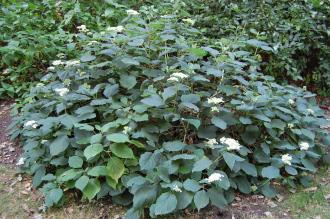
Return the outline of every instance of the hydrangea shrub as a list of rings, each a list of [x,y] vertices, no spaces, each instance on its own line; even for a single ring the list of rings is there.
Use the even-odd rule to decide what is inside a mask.
[[[20,136],[23,144],[24,153],[20,163],[23,169],[33,175],[33,186],[41,188],[45,195],[45,203],[47,208],[64,202],[64,191],[75,190],[88,200],[110,196],[115,203],[131,207],[126,215],[134,218],[142,216],[145,208],[149,208],[150,217],[156,217],[187,208],[201,209],[209,205],[223,207],[233,201],[236,190],[246,194],[261,193],[268,197],[275,197],[276,191],[272,182],[278,181],[293,187],[299,184],[307,185],[309,180],[308,174],[316,171],[318,162],[323,158],[327,161],[326,148],[330,141],[329,135],[322,128],[327,122],[323,112],[317,105],[313,94],[297,87],[278,85],[271,76],[263,75],[259,70],[259,64],[249,52],[244,51],[245,41],[225,52],[217,45],[198,44],[194,39],[202,37],[197,30],[168,16],[148,23],[139,18],[138,14],[132,12],[122,26],[109,28],[104,32],[88,36],[83,33],[77,35],[84,48],[84,54],[75,60],[55,60],[48,73],[30,93],[31,101],[21,111],[13,124],[12,137]]]

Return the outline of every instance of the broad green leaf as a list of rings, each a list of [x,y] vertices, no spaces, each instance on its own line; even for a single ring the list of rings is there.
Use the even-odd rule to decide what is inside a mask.
[[[242,139],[245,143],[250,145],[255,143],[257,140],[260,134],[260,131],[258,127],[253,125],[248,125],[250,126],[246,126],[245,131],[242,135],[241,134]]]
[[[201,123],[200,119],[184,119],[184,121],[186,121],[190,124],[191,124],[197,129],[200,127]]]
[[[124,158],[132,159],[135,158],[134,154],[131,148],[130,148],[125,144],[119,143],[115,143],[117,144],[112,144],[110,147],[112,153],[114,153],[117,157]]]
[[[114,134],[110,134],[106,136],[107,140],[108,140],[112,142],[118,143],[122,143],[129,142],[129,139],[127,135],[122,133],[112,133]]]
[[[120,85],[128,90],[132,89],[137,83],[136,78],[134,75],[121,74],[120,77]]]
[[[203,190],[196,192],[194,196],[194,201],[196,208],[197,206],[198,211],[203,208],[207,206],[209,203],[209,197],[207,193]]]
[[[152,95],[149,97],[145,98],[141,100],[141,102],[149,106],[158,107],[163,106],[164,104],[164,102],[162,98],[158,95]]]
[[[106,167],[104,166],[96,166],[92,168],[87,172],[88,175],[96,177],[103,176],[109,175],[108,174],[108,172]]]
[[[211,204],[219,208],[223,208],[227,205],[227,201],[223,194],[223,192],[218,190],[214,188],[210,188],[207,193],[211,201]]]
[[[227,127],[227,123],[223,120],[218,117],[212,117],[211,121],[212,123],[213,124],[217,127],[223,130],[225,130]]]
[[[183,191],[181,192],[176,194],[177,202],[177,207],[175,207],[179,210],[184,209],[189,206],[189,205],[192,201],[194,196],[193,197],[193,193],[185,191]]]
[[[157,186],[153,185],[147,185],[142,187],[136,191],[133,197],[133,207],[137,209],[142,208],[151,204],[155,201],[157,196],[158,190]]]
[[[88,160],[96,156],[102,152],[103,150],[103,146],[100,144],[95,144],[91,145],[85,148],[84,153],[84,155],[86,158]]]
[[[168,214],[172,212],[176,209],[177,204],[177,200],[175,195],[169,192],[168,192],[161,194],[156,201],[154,212],[155,210],[155,215],[163,215]]]
[[[163,145],[163,148],[168,151],[178,151],[183,150],[186,145],[186,144],[180,141],[173,141],[169,142],[165,142]]]
[[[224,152],[223,155],[223,157],[229,168],[232,170],[234,169],[235,162],[240,162],[244,161],[244,159],[232,153],[226,152]]]
[[[177,88],[174,86],[169,87],[165,88],[162,94],[162,96],[165,102],[168,98],[169,98],[175,95],[177,91]]]
[[[204,170],[208,168],[209,168],[212,163],[213,162],[206,157],[203,158],[194,163],[193,167],[192,172],[199,172]]]
[[[50,154],[53,156],[55,156],[65,151],[69,145],[70,141],[68,137],[66,135],[62,135],[60,136],[59,136],[51,143],[49,147],[50,151]]]
[[[113,157],[110,158],[107,164],[107,167],[109,176],[117,182],[118,182],[118,179],[124,174],[125,168],[123,163],[121,159],[118,158],[113,156]]]
[[[64,172],[58,177],[58,181],[63,182],[65,182],[76,178],[80,176],[82,172],[81,170],[74,169],[70,169]]]
[[[198,57],[203,57],[207,55],[207,51],[203,50],[205,49],[197,48],[190,48],[188,51],[192,54]]]
[[[121,61],[128,66],[135,65],[140,65],[140,63],[136,60],[132,58],[122,58]]]
[[[188,179],[184,181],[183,185],[184,189],[188,191],[195,192],[199,191],[201,188],[201,187],[197,181],[192,179]]]
[[[272,179],[280,177],[280,172],[278,168],[273,166],[267,166],[269,167],[264,167],[261,172],[261,174],[264,178],[265,177],[269,179]]]
[[[245,161],[241,163],[241,169],[247,174],[252,176],[257,177],[257,170],[255,166],[255,165],[252,164],[247,162],[248,161]]]
[[[85,176],[81,176],[75,183],[75,187],[81,191],[83,191],[83,190],[87,185],[89,181],[89,177],[84,175]]]
[[[92,55],[88,53],[86,53],[82,55],[80,59],[82,62],[88,62],[92,61],[96,59],[96,56]]]
[[[81,158],[78,156],[71,156],[73,157],[69,157],[69,161],[67,162],[69,162],[69,166],[73,168],[81,168],[83,164],[83,162],[82,158]]]
[[[98,179],[90,179],[88,183],[83,190],[83,195],[87,198],[88,198],[89,201],[91,201],[101,189],[100,183]]]

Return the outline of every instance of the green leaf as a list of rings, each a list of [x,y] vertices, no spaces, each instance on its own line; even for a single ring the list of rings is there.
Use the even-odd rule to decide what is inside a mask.
[[[186,95],[182,95],[181,97],[181,101],[185,103],[190,103],[195,104],[199,102],[200,102],[200,96],[195,94],[188,94]]]
[[[67,162],[69,162],[69,166],[73,168],[81,168],[83,164],[83,162],[82,158],[81,158],[78,156],[71,156],[73,157],[69,157],[69,161]]]
[[[75,187],[81,191],[83,191],[83,190],[87,185],[89,181],[89,177],[84,175],[85,176],[81,176],[75,183]]]
[[[298,173],[298,171],[296,170],[297,169],[291,166],[285,165],[285,169],[288,174],[293,175],[297,175]]]
[[[175,207],[179,210],[187,208],[192,201],[194,196],[192,195],[194,194],[186,191],[182,191],[182,192],[176,194],[177,200],[177,207]]]
[[[194,163],[193,167],[192,172],[199,172],[204,170],[208,168],[209,168],[212,163],[213,162],[206,157],[203,158]]]
[[[197,206],[198,211],[203,208],[207,206],[209,203],[209,197],[207,193],[203,190],[196,192],[194,196],[194,201],[196,208]]]
[[[112,142],[118,143],[122,143],[129,142],[129,139],[127,135],[122,133],[112,133],[114,134],[110,134],[106,136],[107,140],[108,140]]]
[[[88,160],[96,156],[102,152],[103,150],[103,146],[100,144],[95,144],[91,145],[85,148],[84,153],[84,155],[86,158]]]
[[[108,171],[106,167],[104,166],[96,166],[94,167],[87,172],[88,175],[96,177],[102,176],[106,176],[108,175]]]
[[[132,159],[135,158],[134,154],[131,148],[129,148],[126,144],[118,143],[117,144],[113,144],[110,146],[111,152],[115,154],[117,157],[124,158]]]
[[[117,182],[118,182],[118,179],[124,174],[125,168],[123,163],[122,160],[116,157],[111,157],[108,162],[107,167],[109,176]]]
[[[81,170],[74,169],[70,169],[64,172],[58,177],[58,181],[65,182],[76,178],[80,176],[82,172]]]
[[[223,130],[225,130],[227,127],[227,123],[223,120],[218,117],[212,117],[211,121],[212,123],[213,124],[217,127]]]
[[[122,58],[121,61],[128,66],[135,65],[140,65],[140,63],[136,60],[132,58]]]
[[[154,212],[155,210],[155,215],[164,215],[173,212],[176,208],[177,204],[177,200],[175,195],[169,192],[167,192],[162,194],[161,194],[156,201]]]
[[[275,188],[268,183],[267,183],[261,187],[261,191],[264,196],[268,198],[272,198],[276,197],[277,192],[276,192]]]
[[[140,142],[136,140],[131,140],[128,142],[134,145],[138,148],[145,148],[144,144],[143,144]]]
[[[133,207],[137,209],[142,208],[151,204],[155,201],[157,196],[158,190],[157,186],[153,185],[147,185],[142,187],[136,191],[133,197]]]
[[[96,56],[92,55],[88,53],[86,53],[82,55],[80,59],[82,62],[88,62],[92,61],[96,59]]]
[[[269,167],[264,167],[261,172],[261,174],[264,178],[265,177],[269,179],[272,179],[280,177],[280,172],[278,168],[273,166],[267,166]]]
[[[234,169],[235,162],[240,162],[244,161],[244,159],[232,153],[226,152],[224,152],[223,155],[223,157],[229,168],[232,170]]]
[[[202,122],[198,119],[184,119],[184,121],[186,121],[190,124],[191,124],[197,129],[200,127],[201,123]]]
[[[210,188],[208,191],[208,194],[211,201],[211,204],[219,208],[223,208],[227,205],[227,201],[224,196],[222,191],[220,191],[214,188]]]
[[[174,86],[169,87],[165,88],[162,94],[162,96],[165,102],[168,98],[169,98],[175,95],[177,91],[177,88]]]
[[[195,192],[199,191],[201,188],[201,187],[197,181],[192,179],[186,179],[183,184],[184,189],[188,191]]]
[[[63,195],[63,193],[62,189],[58,188],[57,188],[50,190],[49,195],[50,199],[52,200],[54,204],[57,204],[61,199]]]
[[[241,169],[247,174],[252,176],[257,177],[257,171],[255,165],[252,164],[245,161],[241,163]]]
[[[51,143],[49,147],[50,151],[50,154],[53,156],[55,156],[65,151],[69,145],[69,139],[66,135],[63,135],[59,136]]]
[[[250,125],[245,128],[245,132],[241,135],[243,141],[248,144],[250,145],[255,143],[257,140],[260,134],[260,131],[258,127],[256,126]]]
[[[141,102],[149,106],[158,107],[162,106],[163,104],[164,106],[164,102],[162,98],[158,95],[152,95],[149,97],[145,98],[141,100]]]
[[[120,85],[128,90],[132,89],[137,83],[136,78],[134,75],[121,74],[120,77]]]
[[[186,144],[180,141],[173,141],[169,142],[165,142],[163,145],[163,148],[168,151],[178,151],[183,150],[186,145]]]
[[[142,171],[143,170],[151,170],[155,168],[158,162],[157,161],[157,155],[153,154],[155,153],[148,152],[146,152],[140,156],[139,164]]]
[[[188,49],[189,52],[194,55],[199,57],[203,57],[207,55],[207,51],[204,50],[200,48],[192,48]]]
[[[83,190],[83,195],[88,198],[89,201],[91,201],[101,189],[100,183],[98,179],[90,179],[88,183]]]

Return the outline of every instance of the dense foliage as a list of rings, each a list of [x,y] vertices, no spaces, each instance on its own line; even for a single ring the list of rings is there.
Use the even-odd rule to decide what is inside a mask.
[[[149,208],[149,215],[154,217],[187,208],[201,209],[211,204],[218,207],[223,207],[232,201],[237,190],[243,193],[261,193],[268,197],[274,197],[276,192],[273,182],[278,181],[294,188],[297,184],[309,185],[309,173],[316,172],[316,163],[322,159],[327,162],[326,146],[330,144],[329,135],[322,127],[326,122],[323,112],[317,105],[313,94],[303,89],[292,86],[283,86],[276,83],[273,77],[262,74],[261,64],[250,51],[250,47],[268,50],[269,45],[256,39],[236,41],[230,38],[221,41],[227,45],[203,39],[202,33],[191,27],[191,22],[178,20],[175,16],[167,15],[146,21],[135,10],[130,10],[121,26],[110,27],[98,33],[87,34],[83,26],[75,36],[81,48],[82,54],[72,60],[62,59],[56,60],[41,81],[29,94],[30,100],[19,113],[13,125],[12,137],[21,136],[24,153],[19,163],[25,171],[33,175],[33,186],[41,188],[45,195],[45,203],[47,207],[65,202],[64,191],[74,189],[81,192],[83,200],[110,196],[115,203],[131,206],[126,216],[136,218],[143,215],[145,208]]]

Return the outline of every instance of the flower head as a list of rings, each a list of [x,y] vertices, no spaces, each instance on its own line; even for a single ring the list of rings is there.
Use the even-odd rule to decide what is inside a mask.
[[[81,26],[77,26],[77,28],[79,31],[80,32],[88,32],[88,30],[86,26],[87,25],[79,25]]]
[[[23,165],[26,159],[26,158],[21,157],[16,164],[18,166]]]
[[[219,112],[219,111],[218,107],[214,106],[212,107],[211,108],[211,112]]]
[[[188,75],[185,74],[180,72],[176,72],[176,73],[171,74],[171,77],[175,77],[181,79],[188,78]]]
[[[122,132],[125,134],[127,134],[133,129],[131,127],[125,126]]]
[[[65,61],[66,67],[74,66],[78,66],[80,63],[80,61],[78,60],[70,60],[66,62]]]
[[[64,64],[65,63],[60,60],[56,60],[52,62],[52,65],[56,66]]]
[[[139,12],[131,9],[125,11],[128,13],[126,14],[131,15],[139,15]]]
[[[288,123],[288,128],[290,129],[294,128],[294,124],[290,123]]]
[[[67,88],[57,88],[56,87],[55,92],[62,97],[66,95],[69,91],[69,89]]]
[[[220,103],[223,103],[224,102],[223,98],[212,97],[207,99],[208,104],[216,105]]]
[[[183,19],[181,20],[189,24],[194,25],[195,24],[195,20],[193,20],[189,18],[185,19]]]
[[[29,120],[31,121],[28,121],[24,123],[24,127],[28,127],[37,128],[38,127],[38,123],[34,120]]]
[[[122,26],[117,26],[115,27],[108,27],[107,29],[108,31],[117,32],[117,33],[122,32],[125,28]]]
[[[310,109],[307,109],[308,114],[314,114],[314,110],[309,108]]]
[[[288,154],[285,154],[281,156],[281,159],[284,164],[291,165],[292,157],[292,156]]]
[[[177,186],[179,185],[174,185],[172,189],[173,191],[181,193],[183,191]]]
[[[292,99],[289,99],[288,102],[290,105],[294,105],[295,103],[296,102]]]
[[[300,142],[299,144],[300,150],[308,150],[310,146],[308,142]]]
[[[47,68],[47,71],[51,71],[55,70],[55,67],[51,66]]]
[[[41,144],[44,144],[49,141],[47,140],[41,140]]]
[[[206,177],[206,181],[209,183],[216,182],[214,181],[219,181],[225,176],[219,173],[212,173],[207,179]]]
[[[175,77],[171,77],[167,80],[170,82],[178,82],[179,80],[179,79]]]
[[[220,140],[221,143],[224,144],[228,145],[227,150],[238,150],[236,151],[240,150],[241,146],[239,142],[237,140],[230,138],[222,137]]]

